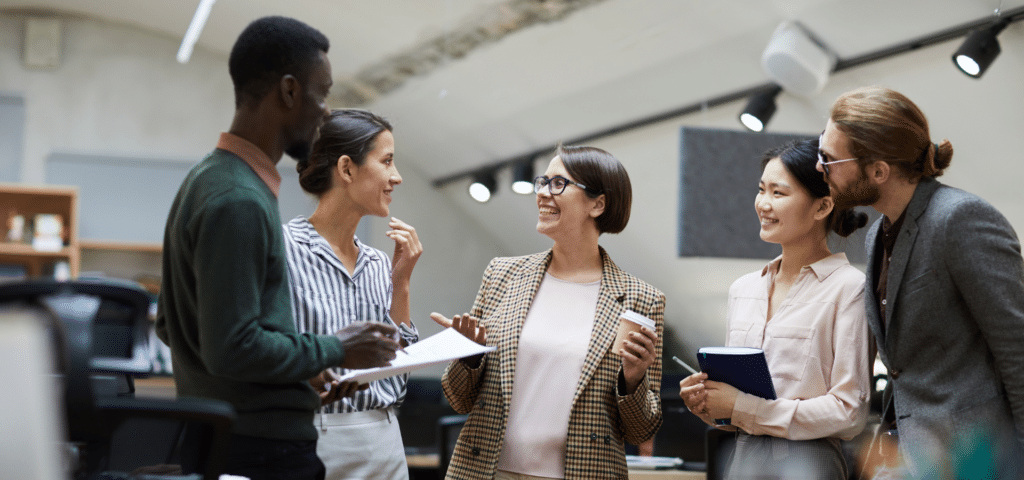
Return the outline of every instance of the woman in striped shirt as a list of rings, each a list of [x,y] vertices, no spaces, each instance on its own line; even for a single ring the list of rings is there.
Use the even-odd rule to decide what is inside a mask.
[[[356,321],[379,321],[397,326],[403,346],[418,341],[418,332],[409,317],[409,288],[411,273],[422,251],[415,229],[392,216],[387,234],[395,243],[394,262],[383,252],[362,243],[354,234],[360,220],[365,215],[388,217],[392,191],[402,180],[394,163],[394,141],[389,122],[375,114],[360,110],[335,110],[321,128],[309,158],[298,163],[299,182],[304,190],[318,197],[317,208],[308,219],[300,216],[283,226],[292,296],[292,306],[298,332],[330,333]],[[326,479],[408,479],[408,473],[401,436],[393,408],[404,399],[408,375],[403,375],[376,381],[360,390],[355,384],[332,381],[344,370],[326,371],[314,384],[328,386],[320,390],[325,403],[314,421],[321,432],[316,451],[327,467]]]

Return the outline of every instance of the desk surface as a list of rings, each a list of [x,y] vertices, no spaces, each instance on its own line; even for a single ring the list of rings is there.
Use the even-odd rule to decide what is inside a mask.
[[[630,480],[704,480],[706,476],[705,472],[673,470],[629,470],[629,476]],[[408,464],[410,468],[437,468],[439,460],[438,454],[410,454],[406,456]]]

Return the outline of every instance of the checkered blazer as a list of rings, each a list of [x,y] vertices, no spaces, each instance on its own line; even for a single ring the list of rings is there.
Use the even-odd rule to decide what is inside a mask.
[[[565,479],[628,479],[624,442],[639,444],[654,436],[662,422],[660,396],[662,336],[664,324],[665,295],[659,290],[619,269],[602,248],[603,271],[590,345],[578,383],[568,426]],[[551,260],[551,250],[529,256],[494,258],[488,266],[471,312],[486,328],[488,344],[497,349],[486,355],[477,370],[460,361],[451,363],[441,379],[445,395],[455,410],[469,416],[456,443],[446,478],[472,480],[490,479],[495,476],[509,413],[519,339],[525,319]],[[633,395],[619,396],[617,388],[621,374],[621,358],[612,348],[620,314],[628,309],[654,319],[659,340],[656,346],[655,361]]]

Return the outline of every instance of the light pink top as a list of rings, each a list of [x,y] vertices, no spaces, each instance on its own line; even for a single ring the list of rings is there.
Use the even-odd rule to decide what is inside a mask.
[[[869,410],[869,387],[870,383],[869,338],[863,295],[865,275],[849,264],[844,253],[838,253],[803,268],[794,284],[770,321],[766,321],[771,281],[778,272],[781,257],[775,259],[760,272],[753,272],[738,279],[730,288],[728,311],[728,345],[760,348],[764,350],[778,399],[771,401],[741,392],[734,405],[731,424],[753,435],[768,435],[795,440],[802,440],[832,437],[850,439],[863,430]]]
[[[564,478],[567,433],[572,404],[587,353],[596,312],[600,281],[583,284],[569,283],[546,273],[525,320],[519,341],[510,409],[504,442],[497,469],[541,477]]]

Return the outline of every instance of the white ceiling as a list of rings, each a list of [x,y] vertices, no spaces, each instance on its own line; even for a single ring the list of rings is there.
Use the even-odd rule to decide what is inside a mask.
[[[1024,1],[948,0],[602,0],[579,9],[561,19],[516,30],[499,41],[480,45],[462,58],[445,60],[426,74],[410,78],[404,85],[365,106],[392,118],[406,152],[442,152],[425,160],[409,154],[404,160],[434,179],[527,153],[569,139],[770,81],[759,65],[760,55],[776,26],[784,19],[798,19],[843,59],[991,15],[997,9],[1018,8]],[[250,20],[266,15],[287,15],[306,21],[328,35],[332,43],[330,55],[336,81],[340,85],[367,67],[464,26],[485,21],[528,0],[218,0],[199,39],[198,47],[227,54],[236,36]],[[0,8],[54,11],[132,25],[178,38],[184,34],[199,0],[0,0]]]

